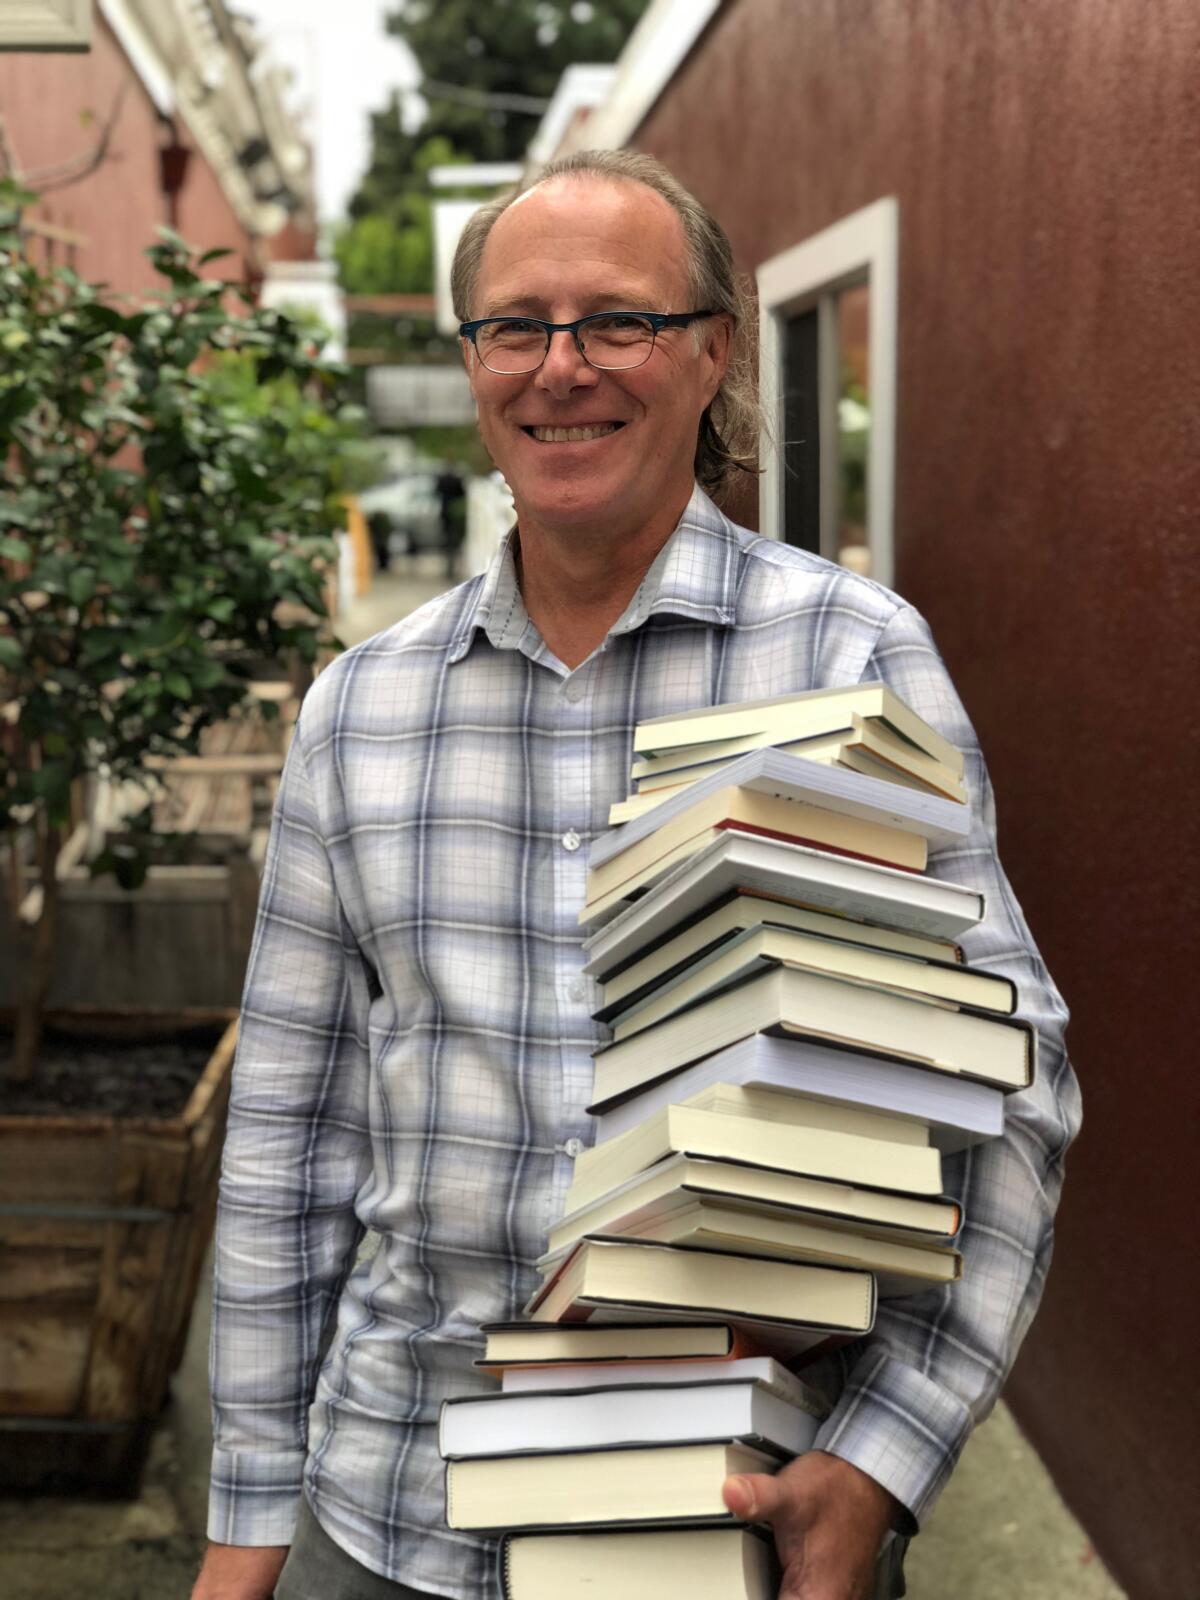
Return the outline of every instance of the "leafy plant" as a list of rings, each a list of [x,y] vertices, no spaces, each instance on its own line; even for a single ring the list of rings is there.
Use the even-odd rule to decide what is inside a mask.
[[[244,289],[201,276],[200,269],[223,251],[195,257],[181,238],[166,232],[148,254],[168,286],[143,306],[124,310],[69,270],[38,266],[24,253],[20,215],[33,196],[0,184],[0,840],[7,844],[14,937],[25,949],[28,984],[19,1009],[12,1070],[17,1079],[32,1077],[41,1033],[41,1012],[54,968],[58,864],[78,779],[102,768],[116,780],[148,782],[148,758],[196,752],[204,728],[230,714],[248,695],[249,659],[296,651],[311,661],[328,632],[323,587],[341,514],[342,454],[360,427],[333,399],[337,374],[322,364],[314,335],[279,311],[258,308]],[[29,924],[15,916],[35,872],[40,889],[41,914]]]

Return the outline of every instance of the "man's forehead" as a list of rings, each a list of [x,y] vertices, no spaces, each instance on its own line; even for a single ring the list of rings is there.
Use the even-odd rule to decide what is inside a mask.
[[[481,262],[482,276],[491,277],[546,243],[604,249],[608,245],[644,264],[654,261],[669,269],[674,264],[686,271],[688,250],[682,223],[673,206],[654,190],[638,181],[601,175],[581,174],[553,178],[524,192],[499,216],[488,235]]]

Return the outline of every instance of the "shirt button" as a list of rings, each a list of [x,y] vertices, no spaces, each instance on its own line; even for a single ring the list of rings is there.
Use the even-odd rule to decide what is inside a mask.
[[[584,1148],[582,1141],[576,1137],[571,1137],[563,1146],[564,1153],[569,1157],[573,1159],[577,1158],[582,1152]]]
[[[574,829],[570,829],[561,836],[561,845],[569,852],[574,852],[579,849],[582,841],[578,833]]]
[[[585,685],[577,679],[573,678],[565,684],[564,695],[568,702],[577,703],[583,698],[586,692]]]
[[[573,1001],[583,1001],[586,994],[586,986],[583,980],[577,979],[569,983],[568,992],[568,998]]]

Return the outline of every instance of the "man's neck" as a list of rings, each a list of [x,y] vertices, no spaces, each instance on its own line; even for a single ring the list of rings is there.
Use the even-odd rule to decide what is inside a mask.
[[[672,534],[686,506],[686,499],[678,509],[637,533],[615,539],[577,531],[551,531],[521,520],[517,550],[517,574],[527,614],[554,655],[572,670],[590,656],[624,612],[648,570]]]

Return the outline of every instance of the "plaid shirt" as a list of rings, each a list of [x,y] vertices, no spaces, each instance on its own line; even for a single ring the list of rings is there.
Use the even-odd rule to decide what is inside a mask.
[[[833,1357],[822,1375],[841,1395],[817,1442],[872,1474],[921,1522],[937,1497],[972,1427],[991,1407],[1034,1313],[1048,1268],[1063,1154],[1078,1124],[1078,1091],[1061,1042],[1066,1017],[996,858],[992,795],[974,734],[922,619],[892,592],[813,556],[731,525],[700,491],[602,646],[572,672],[554,657],[525,613],[507,543],[486,572],[335,660],[307,696],[280,791],[248,976],[222,1178],[212,1367],[215,1425],[210,1537],[231,1544],[288,1543],[302,1486],[332,1538],[369,1569],[429,1593],[478,1598],[494,1583],[491,1542],[447,1529],[435,1424],[443,1398],[494,1386],[471,1368],[480,1323],[514,1316],[538,1281],[533,1264],[562,1205],[575,1154],[593,1139],[588,1115],[599,990],[583,976],[580,927],[588,840],[605,829],[608,806],[627,791],[633,728],[642,717],[880,678],[965,752],[975,825],[965,844],[933,855],[930,872],[984,889],[989,916],[962,940],[969,960],[1011,975],[1041,1039],[1038,1083],[1010,1101],[1006,1137],[945,1160],[947,1188],[965,1203],[965,1281],[881,1307],[874,1333]],[[357,1250],[368,1231],[379,1240],[374,1254]]]

